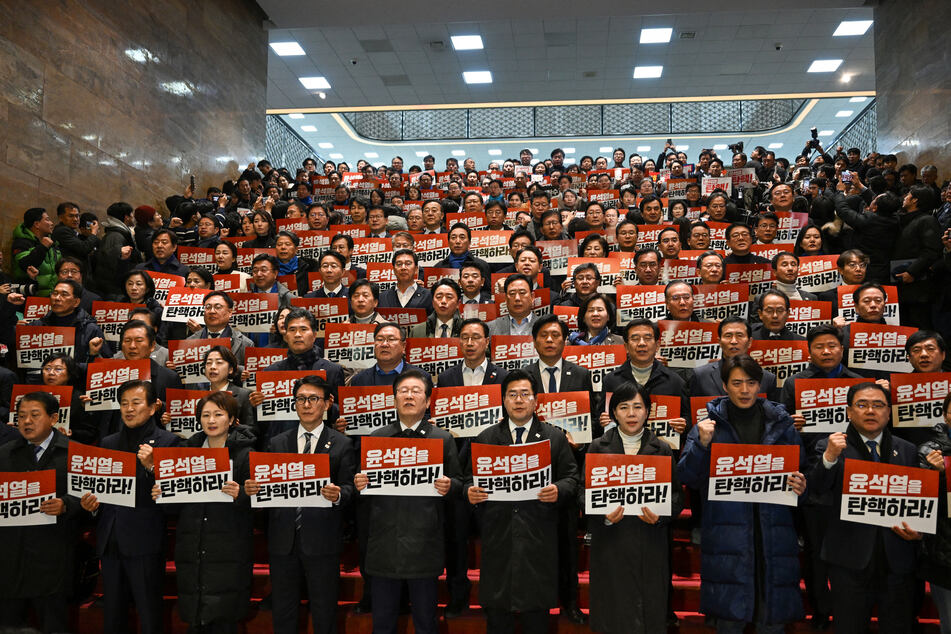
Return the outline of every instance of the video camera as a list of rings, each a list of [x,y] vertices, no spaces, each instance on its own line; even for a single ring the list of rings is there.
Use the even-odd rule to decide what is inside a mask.
[[[736,143],[728,145],[728,147],[734,155],[742,153],[744,148],[744,142],[741,141]]]

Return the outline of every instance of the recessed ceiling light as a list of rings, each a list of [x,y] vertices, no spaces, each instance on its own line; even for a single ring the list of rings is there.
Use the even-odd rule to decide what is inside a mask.
[[[490,149],[489,151],[488,149],[488,154],[492,156],[500,156],[503,152],[499,149]]]
[[[645,28],[641,30],[639,42],[643,44],[660,43],[666,43],[670,41],[672,34],[672,28]]]
[[[303,125],[302,127],[301,125],[301,130],[305,132],[316,132],[317,130],[316,126],[312,125]]]
[[[562,149],[565,154],[571,154],[575,153],[576,149],[573,147],[566,147]]]
[[[690,145],[676,145],[678,146],[676,148],[678,152],[683,151],[687,151],[690,149]]]
[[[849,73],[843,73],[840,78],[841,83],[848,83],[852,80],[853,74]]]
[[[374,159],[379,158],[379,154],[375,152],[365,152],[364,156],[369,159]]]
[[[852,116],[854,111],[852,110],[841,110],[837,112],[835,116],[838,118],[843,118]]]
[[[422,158],[429,155],[429,152],[424,150],[425,151],[416,151],[415,154],[417,157]]]
[[[489,71],[465,71],[463,73],[464,81],[468,84],[481,84],[492,83],[492,73]]]
[[[466,155],[466,153],[464,150],[456,149],[451,151],[452,155],[457,157]]]
[[[662,76],[663,66],[635,66],[633,74],[633,78],[635,79],[658,78]]]
[[[171,81],[169,82],[162,82],[161,87],[168,92],[180,96],[189,96],[193,92],[190,86],[185,81]]]
[[[291,113],[287,116],[292,119],[301,119],[305,118],[305,115],[301,113]]]
[[[835,72],[839,67],[843,60],[841,59],[818,59],[813,61],[807,70],[807,72],[812,73]]]
[[[458,51],[467,50],[479,50],[484,48],[483,42],[480,35],[460,35],[456,36],[451,36],[451,41],[454,49]]]
[[[278,56],[298,56],[305,55],[305,52],[299,44],[295,41],[287,41],[285,42],[271,42],[270,46]]]
[[[712,149],[717,150],[726,150],[728,146],[726,145],[728,144],[715,144]]]
[[[853,36],[865,34],[874,21],[871,20],[859,20],[855,21],[841,21],[832,36]]]
[[[332,143],[328,142],[320,142],[322,143],[318,143],[318,147],[322,149],[331,149],[335,146]]]
[[[603,147],[599,147],[599,152],[612,152],[614,147],[610,146],[601,146]]]
[[[784,144],[780,142],[776,142],[768,144],[768,149],[778,149],[782,148]]]
[[[818,136],[822,137],[826,137],[834,135],[835,130],[822,130],[818,132]]]
[[[336,160],[342,160],[344,157],[344,155],[339,153],[331,153],[330,155],[329,153],[329,158]]]
[[[533,155],[538,154],[538,148],[528,148],[529,150]]]
[[[864,96],[858,96],[854,97],[851,97],[849,101],[853,103],[861,103],[865,102],[868,98]]]
[[[636,151],[639,152],[650,152],[651,150],[651,146],[647,145],[640,145],[642,146],[637,146]]]
[[[572,165],[576,163],[576,159],[571,157],[564,159],[564,164],[568,165]]]
[[[331,86],[325,77],[319,76],[313,77],[303,77],[299,78],[300,83],[308,90],[313,90],[330,89]]]

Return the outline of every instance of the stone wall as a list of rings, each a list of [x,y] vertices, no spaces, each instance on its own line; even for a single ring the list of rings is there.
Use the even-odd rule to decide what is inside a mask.
[[[947,0],[881,0],[874,12],[876,84],[879,152],[898,154],[900,163],[913,162],[920,168],[929,162],[939,167],[939,182],[951,178],[951,3]]]
[[[151,0],[147,2],[118,2],[111,0],[20,2],[1,0],[0,5],[0,245],[9,254],[11,232],[29,206],[45,206],[55,218],[55,206],[66,199],[78,203],[82,209],[104,216],[107,205],[118,200],[164,208],[164,197],[181,190],[194,173],[199,190],[237,175],[238,165],[263,156],[265,131],[267,35],[262,25],[265,16],[253,0]]]

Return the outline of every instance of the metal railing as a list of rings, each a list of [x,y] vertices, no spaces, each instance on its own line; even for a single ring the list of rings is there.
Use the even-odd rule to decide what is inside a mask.
[[[292,170],[301,166],[305,158],[310,157],[315,159],[319,166],[324,162],[313,147],[301,137],[278,115],[266,115],[265,157],[276,167],[287,167]]]

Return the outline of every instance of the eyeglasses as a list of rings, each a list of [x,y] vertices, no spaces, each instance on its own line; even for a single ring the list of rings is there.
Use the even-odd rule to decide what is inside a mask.
[[[375,343],[382,344],[396,344],[402,340],[398,337],[378,337],[375,339]]]
[[[466,343],[483,341],[486,338],[482,335],[465,335],[460,337],[461,340]]]
[[[529,391],[521,391],[517,392],[513,391],[507,391],[506,394],[506,398],[513,401],[526,401],[530,400],[534,398],[534,394]]]
[[[57,374],[66,372],[66,368],[62,367],[51,366],[47,366],[42,368],[42,372],[47,373],[53,374]]]
[[[760,310],[762,313],[771,316],[777,316],[781,315],[786,314],[787,310],[784,308],[765,308]]]
[[[628,341],[634,343],[646,342],[647,343],[653,342],[656,338],[652,335],[637,335],[635,334],[628,337]]]
[[[315,405],[321,401],[325,400],[325,397],[312,395],[310,396],[298,396],[294,398],[295,402],[299,405],[309,404],[311,405]]]
[[[882,411],[887,409],[888,405],[885,401],[862,401],[856,401],[852,406],[861,411],[869,410],[869,408],[873,409],[877,411]]]
[[[863,262],[849,262],[845,264],[845,268],[861,270],[867,269],[867,263]]]
[[[402,388],[397,389],[396,394],[402,396],[410,395],[415,396],[419,396],[425,394],[425,389],[418,387],[409,388],[405,387],[400,387]]]

